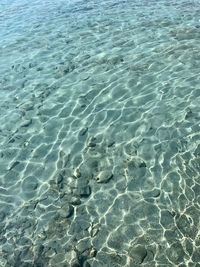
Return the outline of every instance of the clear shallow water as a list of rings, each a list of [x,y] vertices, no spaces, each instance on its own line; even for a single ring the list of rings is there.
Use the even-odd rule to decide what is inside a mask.
[[[48,1],[3,1],[0,5],[0,86],[1,90],[0,101],[0,222],[1,226],[0,247],[0,266],[94,266],[131,266],[198,266],[200,259],[199,242],[199,204],[200,138],[199,111],[200,95],[199,80],[200,42],[199,1],[100,1]]]

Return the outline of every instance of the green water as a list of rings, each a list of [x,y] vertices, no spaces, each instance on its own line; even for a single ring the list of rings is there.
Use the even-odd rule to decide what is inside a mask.
[[[200,266],[200,237],[199,233],[200,191],[200,85],[199,81],[200,63],[200,2],[188,0],[172,1],[163,0],[119,1],[80,1],[48,0],[40,1],[14,0],[2,0],[0,4],[0,206],[0,267],[136,267],[140,266],[153,267],[189,266],[194,267]]]

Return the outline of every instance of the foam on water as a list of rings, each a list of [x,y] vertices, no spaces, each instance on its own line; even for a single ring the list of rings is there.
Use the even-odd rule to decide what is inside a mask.
[[[11,267],[51,266],[68,267],[82,266],[86,267],[123,266],[131,267],[144,266],[199,266],[200,258],[199,211],[200,173],[200,112],[199,108],[200,98],[199,78],[200,64],[200,24],[199,19],[200,5],[199,1],[186,0],[174,1],[161,0],[139,1],[68,1],[60,0],[30,1],[24,0],[18,1],[2,0],[0,4],[0,136],[0,266]]]

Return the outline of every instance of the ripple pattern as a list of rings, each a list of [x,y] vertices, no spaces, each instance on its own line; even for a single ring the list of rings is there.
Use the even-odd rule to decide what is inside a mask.
[[[143,266],[150,267],[179,266],[198,267],[200,260],[200,235],[199,231],[200,191],[200,111],[199,107],[200,99],[199,77],[200,65],[200,27],[199,18],[200,6],[199,1],[192,0],[168,1],[164,0],[136,1],[127,0],[79,1],[50,0],[18,1],[2,0],[0,4],[0,59],[1,63],[0,76],[0,217],[0,267],[82,267],[132,267]]]

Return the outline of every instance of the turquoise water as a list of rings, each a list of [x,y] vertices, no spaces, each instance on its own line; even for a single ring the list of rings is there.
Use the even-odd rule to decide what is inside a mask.
[[[200,219],[200,86],[199,80],[200,64],[200,2],[196,0],[118,1],[109,1],[19,0],[1,0],[0,5],[0,202],[0,267],[121,267],[200,266],[200,236],[199,231]]]

